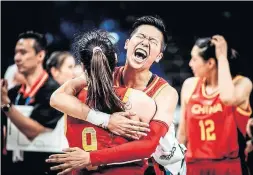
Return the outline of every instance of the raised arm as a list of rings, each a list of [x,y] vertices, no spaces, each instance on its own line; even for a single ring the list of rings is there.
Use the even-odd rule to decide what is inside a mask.
[[[86,120],[86,118],[90,110],[90,108],[86,105],[81,102],[76,96],[76,94],[82,90],[86,85],[86,79],[82,76],[81,76],[66,82],[55,91],[52,95],[50,99],[50,105],[54,108],[62,112],[79,119]]]
[[[212,39],[212,43],[215,45],[216,57],[218,61],[218,83],[220,94],[220,98],[224,104],[228,105],[239,106],[246,106],[249,101],[249,97],[252,90],[252,83],[248,78],[244,78],[237,83],[235,84],[234,85],[230,71],[227,52],[228,52],[227,43],[223,36],[218,35],[214,35]]]

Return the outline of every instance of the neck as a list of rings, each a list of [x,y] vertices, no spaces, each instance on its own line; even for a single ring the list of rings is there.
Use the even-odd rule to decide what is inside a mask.
[[[216,88],[218,85],[218,73],[216,69],[214,70],[212,70],[209,74],[209,75],[206,79],[206,86],[208,86],[212,88]]]
[[[148,70],[144,70],[140,71],[133,68],[127,64],[126,64],[124,68],[123,75],[122,73],[123,79],[125,86],[140,90],[144,90],[146,87],[152,75],[152,73]]]
[[[26,75],[25,76],[26,81],[25,86],[26,84],[26,89],[30,89],[32,86],[36,81],[42,73],[44,71],[42,65],[37,67],[33,70],[33,71]]]

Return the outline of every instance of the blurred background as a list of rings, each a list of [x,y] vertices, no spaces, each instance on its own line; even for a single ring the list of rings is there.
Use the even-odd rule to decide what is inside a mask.
[[[170,42],[167,47],[163,58],[160,62],[153,65],[151,71],[167,80],[172,86],[176,88],[180,95],[182,84],[186,78],[192,76],[192,72],[188,64],[191,57],[190,53],[195,41],[199,37],[210,37],[216,34],[223,35],[232,48],[237,50],[241,56],[239,60],[235,60],[232,66],[240,71],[242,75],[249,77],[253,81],[252,57],[253,45],[253,27],[252,23],[253,15],[253,2],[220,2],[216,1],[210,2],[169,2],[164,1],[156,2],[130,2],[106,2],[102,1],[88,2],[67,2],[69,1],[53,2],[48,1],[40,2],[6,2],[1,2],[1,78],[3,78],[6,71],[9,66],[14,64],[14,49],[19,34],[28,30],[33,30],[45,34],[48,42],[48,56],[55,51],[71,51],[71,42],[75,33],[90,30],[96,28],[104,29],[110,32],[119,48],[119,65],[124,65],[125,61],[125,52],[124,48],[125,40],[128,38],[130,29],[134,21],[139,17],[145,15],[159,15],[164,21],[167,26]],[[179,112],[180,107],[179,103],[175,115],[175,123],[178,124],[180,115]],[[253,102],[251,97],[251,104]]]
[[[69,2],[65,1],[59,2],[2,2],[1,33],[1,39],[2,43],[1,48],[1,74],[4,74],[8,66],[14,63],[13,57],[16,40],[18,34],[27,30],[34,30],[46,34],[49,45],[49,54],[56,50],[69,50],[71,40],[76,32],[88,30],[94,28],[101,28],[109,31],[115,38],[120,51],[119,65],[125,64],[125,56],[124,43],[127,38],[132,24],[135,19],[143,15],[152,15],[156,14],[163,18],[167,26],[171,41],[165,53],[164,59],[158,64],[154,64],[152,71],[166,79],[180,92],[181,85],[185,79],[191,75],[191,71],[188,65],[190,58],[190,52],[196,38],[200,36],[211,36],[214,34],[223,34],[228,41],[241,55],[241,60],[235,65],[242,70],[242,73],[252,79],[253,72],[251,68],[253,32],[252,19],[253,19],[252,2],[143,2]]]

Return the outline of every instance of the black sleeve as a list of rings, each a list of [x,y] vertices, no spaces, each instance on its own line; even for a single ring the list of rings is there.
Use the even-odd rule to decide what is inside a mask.
[[[58,121],[63,115],[64,114],[55,109],[50,106],[49,102],[52,94],[59,86],[54,80],[50,79],[45,84],[37,93],[35,98],[36,104],[34,105],[34,109],[31,115],[31,118],[37,121],[45,127],[51,128],[53,129],[55,128]]]

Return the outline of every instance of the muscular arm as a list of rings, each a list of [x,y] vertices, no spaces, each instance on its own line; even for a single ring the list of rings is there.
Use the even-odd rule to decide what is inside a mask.
[[[105,164],[132,160],[137,159],[149,158],[150,156],[155,150],[159,142],[160,138],[166,134],[168,130],[168,126],[171,124],[173,115],[177,104],[178,99],[178,95],[175,89],[169,86],[165,86],[155,98],[157,106],[157,112],[154,118],[150,123],[150,131],[147,136],[142,139],[143,140],[129,142],[109,149],[105,149],[93,152],[90,153],[90,160],[93,165]]]
[[[233,83],[229,67],[228,59],[224,57],[222,57],[218,59],[218,84],[220,92],[220,98],[223,102],[224,104],[229,105],[239,106],[248,103],[249,97],[252,90],[252,82],[247,78],[243,78],[236,83]]]
[[[218,63],[218,85],[220,93],[220,98],[223,103],[227,105],[239,106],[243,106],[247,105],[252,88],[252,84],[250,80],[246,78],[244,78],[240,81],[238,83],[234,83],[231,76],[228,58],[228,52],[232,52],[228,49],[227,43],[223,36],[217,35],[216,35],[212,37],[212,41],[211,41],[215,46],[215,50],[216,56]],[[235,53],[231,53],[234,54],[235,56]]]
[[[78,78],[73,79],[66,82],[53,93],[50,99],[50,105],[54,108],[62,112],[74,117],[82,120],[86,120],[88,113],[89,113],[90,109],[87,105],[81,102],[75,95],[80,91],[86,86],[86,79],[82,77],[78,77]]]

